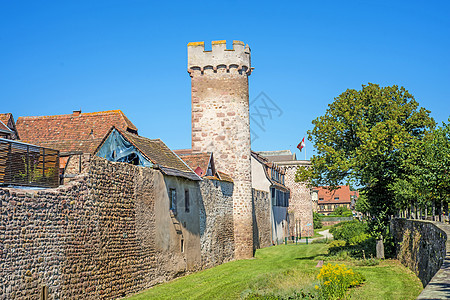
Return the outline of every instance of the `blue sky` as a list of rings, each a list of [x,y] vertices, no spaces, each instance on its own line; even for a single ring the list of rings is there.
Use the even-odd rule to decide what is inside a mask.
[[[81,108],[83,112],[121,109],[139,129],[139,134],[151,138],[160,138],[172,149],[190,148],[190,78],[187,72],[187,42],[204,41],[209,47],[211,40],[241,40],[250,45],[252,52],[252,64],[255,69],[250,78],[250,102],[263,91],[282,111],[265,120],[264,126],[251,125],[255,134],[252,147],[256,151],[284,149],[296,150],[298,158],[305,158],[295,148],[308,129],[312,129],[311,121],[324,113],[328,105],[337,96],[348,88],[360,89],[361,85],[370,82],[385,86],[394,84],[405,86],[438,122],[447,121],[450,109],[450,5],[448,1],[287,1],[283,2],[267,1],[116,1],[0,1],[0,95],[2,112],[12,112],[15,118],[22,116],[66,114]],[[306,142],[307,158],[312,154],[312,146]],[[250,113],[255,114],[254,105]]]

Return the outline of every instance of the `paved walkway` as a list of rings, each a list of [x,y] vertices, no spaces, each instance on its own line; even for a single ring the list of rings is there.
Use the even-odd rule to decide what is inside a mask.
[[[329,232],[328,228],[327,230],[317,232],[322,235],[322,237],[310,238],[308,238],[308,243],[312,243],[310,242],[314,240],[326,239],[324,238],[332,239],[333,237],[333,235]],[[306,238],[302,238],[301,240],[298,240],[298,243],[306,243]],[[295,244],[295,241],[294,242]]]

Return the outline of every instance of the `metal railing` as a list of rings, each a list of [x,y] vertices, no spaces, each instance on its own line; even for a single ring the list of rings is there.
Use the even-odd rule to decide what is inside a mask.
[[[59,184],[59,151],[19,142],[0,138],[0,185],[14,185],[23,186],[46,187],[57,187]]]

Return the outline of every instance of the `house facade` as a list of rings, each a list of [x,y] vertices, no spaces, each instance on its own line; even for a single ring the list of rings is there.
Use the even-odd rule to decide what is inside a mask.
[[[269,162],[268,160],[257,153],[252,151],[251,161],[252,165],[252,185],[254,201],[265,201],[262,199],[266,198],[269,204],[270,220],[271,244],[275,245],[283,242],[285,237],[289,237],[292,233],[289,232],[289,215],[288,211],[289,207],[290,190],[285,185],[285,173],[283,169],[279,167],[274,163]],[[258,240],[263,240],[264,236],[260,235]]]
[[[359,191],[351,191],[349,186],[338,186],[337,189],[329,190],[328,187],[315,187],[312,189],[313,197],[317,199],[315,207],[315,211],[325,215],[329,215],[333,213],[335,209],[339,207],[343,207],[347,208],[351,210],[356,200],[359,196]]]
[[[313,204],[310,189],[305,182],[296,182],[295,178],[298,166],[309,167],[311,162],[304,160],[297,160],[295,155],[289,150],[281,150],[279,151],[260,151],[257,153],[266,158],[277,165],[285,171],[285,184],[290,190],[290,198],[289,209],[292,214],[290,221],[290,226],[294,236],[307,236],[311,237],[314,235],[313,222]]]

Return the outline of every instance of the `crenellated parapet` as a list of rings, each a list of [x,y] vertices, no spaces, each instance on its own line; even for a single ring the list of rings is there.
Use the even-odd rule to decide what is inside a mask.
[[[237,71],[243,74],[250,75],[252,70],[250,56],[250,50],[249,46],[240,41],[233,41],[233,49],[227,49],[225,40],[212,42],[212,50],[208,51],[205,51],[204,42],[192,42],[188,44],[188,72],[192,75],[195,71],[199,71],[202,75],[205,72],[216,72],[221,71],[230,72]]]

